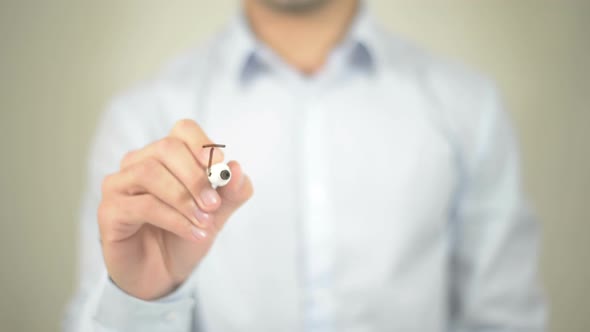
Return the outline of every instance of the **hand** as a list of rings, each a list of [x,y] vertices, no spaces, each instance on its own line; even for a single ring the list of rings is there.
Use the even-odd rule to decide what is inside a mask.
[[[206,175],[209,149],[201,146],[212,143],[197,124],[190,120],[180,120],[168,136],[141,149],[127,154],[121,163],[120,171],[103,179],[102,198],[98,211],[98,219],[103,255],[109,275],[116,285],[130,295],[145,300],[152,300],[165,296],[184,282],[208,251],[216,236],[232,213],[253,195],[251,180],[242,172],[238,163],[234,161],[228,163],[232,173],[232,179],[227,185],[217,190],[212,189]],[[215,150],[214,163],[223,161],[222,150]]]

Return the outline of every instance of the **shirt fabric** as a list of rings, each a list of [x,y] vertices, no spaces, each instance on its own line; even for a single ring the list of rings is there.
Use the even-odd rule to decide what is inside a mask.
[[[156,78],[115,99],[100,121],[89,161],[88,187],[82,211],[80,247],[80,288],[68,311],[65,329],[72,331],[315,331],[541,331],[545,323],[545,308],[537,282],[538,229],[523,198],[515,138],[494,86],[489,80],[459,65],[432,56],[423,50],[384,31],[361,7],[345,40],[333,51],[323,69],[312,77],[300,74],[254,37],[242,15],[204,46],[173,62]],[[166,136],[176,121],[187,118],[196,120],[214,142],[226,144],[225,156],[239,161],[252,180],[256,193],[226,224],[209,253],[181,287],[161,300],[148,302],[133,298],[116,287],[107,276],[101,254],[96,216],[103,177],[116,171],[124,154]]]

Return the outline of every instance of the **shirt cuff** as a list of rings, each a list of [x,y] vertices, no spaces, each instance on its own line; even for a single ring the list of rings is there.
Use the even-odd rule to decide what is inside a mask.
[[[190,331],[192,323],[192,313],[194,308],[195,302],[187,282],[172,293],[160,299],[153,301],[145,301],[134,297],[124,292],[108,278],[98,303],[97,310],[94,318],[95,322],[104,327],[118,331],[161,331],[165,330],[174,331]]]

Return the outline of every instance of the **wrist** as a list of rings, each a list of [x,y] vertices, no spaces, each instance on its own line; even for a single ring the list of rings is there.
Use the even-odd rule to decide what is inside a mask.
[[[165,297],[173,293],[183,284],[185,280],[174,282],[165,282],[159,281],[157,282],[148,280],[140,281],[124,280],[114,278],[110,274],[108,277],[110,282],[121,291],[130,296],[143,301],[155,301]]]

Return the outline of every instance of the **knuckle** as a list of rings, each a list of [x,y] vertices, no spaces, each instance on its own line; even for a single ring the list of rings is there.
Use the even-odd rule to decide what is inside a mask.
[[[101,184],[101,191],[104,197],[106,195],[112,191],[114,187],[114,183],[116,180],[116,175],[114,174],[109,174],[104,177]]]
[[[204,177],[204,173],[205,172],[201,171],[203,174],[199,173],[198,174],[193,176],[188,179],[186,185],[189,190],[189,191],[195,192],[200,192],[204,185],[203,179]]]
[[[253,187],[251,186],[249,186],[249,190],[248,188],[246,196],[245,199],[245,201],[247,201],[251,199],[254,193]]]
[[[241,205],[249,200],[250,200],[254,193],[253,187],[249,181],[249,179],[246,179],[247,183],[245,185],[241,196],[239,201]]]
[[[159,167],[160,166],[158,161],[152,158],[150,158],[146,159],[137,165],[134,170],[134,174],[139,178],[148,178],[148,179],[153,177],[157,174]]]
[[[157,145],[158,154],[161,156],[165,156],[170,153],[176,151],[180,148],[182,144],[179,140],[172,137],[166,137],[159,141]]]
[[[149,215],[153,215],[158,205],[155,198],[153,196],[149,195],[144,195],[144,196],[137,200],[134,207],[137,211],[141,211],[142,214]]]
[[[97,212],[97,216],[99,225],[103,226],[108,228],[108,226],[116,223],[118,219],[118,212],[116,208],[116,205],[107,200],[103,200],[99,206]]]
[[[125,154],[120,163],[120,168],[123,168],[130,164],[134,159],[136,154],[136,151],[130,151]]]
[[[185,188],[177,190],[174,194],[174,199],[177,203],[181,205],[185,203],[190,201],[192,198],[192,196]]]
[[[194,121],[190,119],[184,119],[177,121],[174,126],[172,132],[181,132],[193,130],[198,126],[195,121]]]

